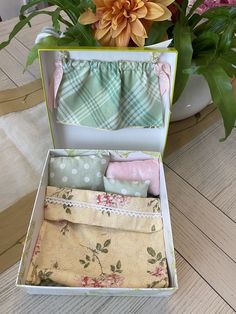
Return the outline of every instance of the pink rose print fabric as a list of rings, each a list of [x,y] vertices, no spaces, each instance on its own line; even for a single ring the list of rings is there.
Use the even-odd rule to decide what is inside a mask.
[[[95,288],[164,288],[169,286],[168,268],[167,263],[163,230],[163,224],[159,198],[142,198],[85,190],[52,187],[47,186],[44,211],[44,217],[27,275],[26,284],[41,286],[59,286]]]
[[[124,161],[120,162],[110,162],[108,166],[106,176],[110,178],[122,180],[139,181],[149,181],[150,183],[148,190],[149,193],[155,195],[159,195],[160,191],[160,174],[159,176],[160,168],[158,159],[154,159],[152,160],[134,161],[128,162]]]

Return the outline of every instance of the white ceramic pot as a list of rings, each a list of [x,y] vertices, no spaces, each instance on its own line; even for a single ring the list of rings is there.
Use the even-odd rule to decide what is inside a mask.
[[[211,97],[210,91],[207,82],[203,76],[197,75],[192,75],[189,79],[187,84],[182,94],[178,100],[173,106],[172,108],[171,121],[178,121],[189,117],[194,115],[199,112],[212,102]]]

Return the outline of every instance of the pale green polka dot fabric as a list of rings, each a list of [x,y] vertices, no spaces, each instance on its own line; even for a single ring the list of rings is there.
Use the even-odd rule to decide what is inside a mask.
[[[49,167],[49,185],[51,186],[64,187],[84,189],[100,191],[103,191],[104,189],[103,177],[106,171],[109,161],[110,157],[105,155],[98,156],[96,155],[92,155],[88,156],[64,157],[51,157]]]
[[[150,182],[150,180],[142,181],[133,181],[121,180],[110,178],[104,177],[104,182],[105,192],[114,193],[131,196],[143,197],[147,197],[147,192]]]

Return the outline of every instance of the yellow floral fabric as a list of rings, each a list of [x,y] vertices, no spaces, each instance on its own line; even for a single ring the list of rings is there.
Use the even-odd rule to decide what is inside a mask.
[[[169,283],[163,234],[163,228],[159,198],[141,198],[100,192],[52,187],[47,188],[45,204],[45,216],[35,248],[27,278],[27,284],[36,285],[53,285],[77,287],[144,288],[168,287]]]

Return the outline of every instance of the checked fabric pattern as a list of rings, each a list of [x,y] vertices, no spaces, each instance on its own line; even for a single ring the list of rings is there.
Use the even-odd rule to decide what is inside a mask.
[[[68,59],[63,61],[63,77],[57,95],[57,121],[64,124],[80,125],[102,129],[110,129],[114,130],[129,127],[161,127],[163,122],[162,103],[158,78],[154,66],[151,62],[139,62],[117,61],[112,62],[102,61],[85,61]]]

